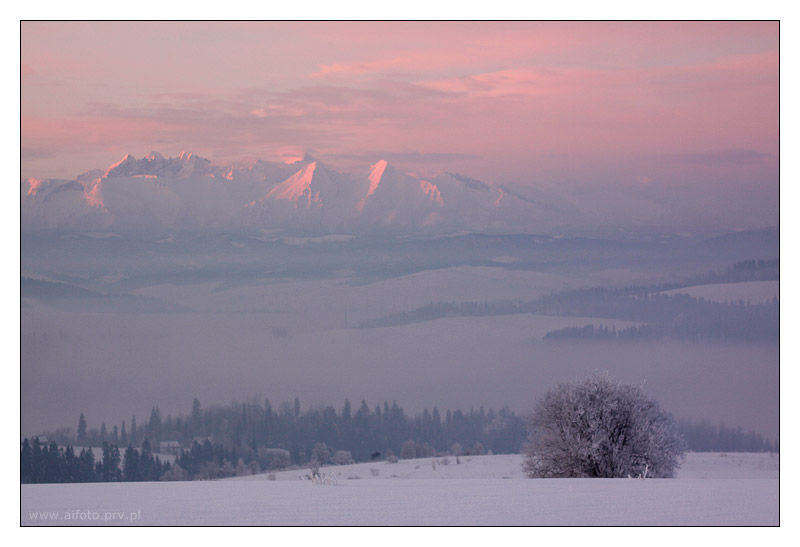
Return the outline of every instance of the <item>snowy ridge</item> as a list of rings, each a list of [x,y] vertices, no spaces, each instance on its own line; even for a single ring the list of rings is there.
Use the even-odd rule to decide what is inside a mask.
[[[88,171],[73,181],[26,179],[21,182],[22,231],[53,230],[130,231],[140,233],[206,229],[243,230],[277,229],[334,233],[364,233],[375,229],[432,233],[449,233],[460,230],[525,232],[540,227],[549,212],[547,207],[504,188],[451,173],[424,179],[405,173],[383,160],[376,162],[366,173],[348,174],[333,171],[316,159],[308,157],[289,165],[260,161],[248,168],[213,164],[207,159],[185,152],[174,158],[166,158],[157,151],[139,159],[129,154],[104,170]]]

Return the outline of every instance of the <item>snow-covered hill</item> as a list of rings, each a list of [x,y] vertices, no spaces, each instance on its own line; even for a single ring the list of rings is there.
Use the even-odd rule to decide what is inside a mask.
[[[560,215],[560,209],[545,201],[528,199],[503,187],[451,173],[428,179],[408,174],[381,159],[364,172],[352,174],[338,173],[310,157],[288,165],[260,161],[248,169],[215,164],[190,152],[171,159],[153,151],[139,160],[129,154],[104,170],[88,171],[74,180],[23,180],[21,185],[22,231],[70,230],[148,233],[193,230],[247,230],[280,229],[320,233],[370,233],[374,229],[429,234],[462,230],[473,231],[525,232],[540,228]]]

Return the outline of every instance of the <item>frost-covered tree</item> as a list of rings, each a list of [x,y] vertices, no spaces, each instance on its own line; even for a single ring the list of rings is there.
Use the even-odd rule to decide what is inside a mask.
[[[671,415],[663,410],[657,402],[648,398],[638,387],[626,385],[613,381],[607,374],[593,375],[581,383],[562,383],[548,391],[537,404],[528,421],[528,442],[524,448],[523,470],[532,478],[585,477],[643,477],[666,478],[673,477],[681,462],[685,449],[685,443]]]
[[[416,448],[415,444],[413,440],[406,440],[401,447],[400,456],[401,459],[414,459],[416,456]]]
[[[336,465],[348,465],[354,463],[354,460],[350,451],[343,450],[339,450],[334,453],[332,459],[332,463]]]

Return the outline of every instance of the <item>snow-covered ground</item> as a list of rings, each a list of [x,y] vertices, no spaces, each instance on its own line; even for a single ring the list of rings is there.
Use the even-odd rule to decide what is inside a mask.
[[[449,463],[442,466],[442,458],[406,460],[395,463],[375,462],[323,468],[319,471],[334,484],[319,484],[300,478],[309,472],[303,469],[207,482],[120,483],[22,486],[21,523],[27,525],[505,525],[779,525],[779,456],[771,454],[689,453],[676,479],[667,480],[611,479],[526,479],[520,469],[521,456],[489,456],[449,457]]]

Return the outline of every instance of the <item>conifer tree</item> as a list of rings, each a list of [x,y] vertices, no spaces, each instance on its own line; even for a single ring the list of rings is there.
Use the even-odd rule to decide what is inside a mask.
[[[135,416],[132,417],[131,425],[130,438],[129,442],[133,447],[137,447],[138,443],[136,420]]]
[[[154,406],[156,407],[152,407],[151,413],[150,420],[147,425],[148,436],[152,438],[156,442],[161,441],[162,424],[161,415],[158,406]]]
[[[118,481],[121,477],[121,472],[119,468],[120,462],[120,456],[118,448],[104,441],[103,446],[103,458],[101,468],[102,476],[102,480],[106,482]]]
[[[21,448],[20,463],[20,467],[21,483],[27,483],[32,482],[32,449],[27,437],[23,441]]]
[[[34,437],[32,442],[31,451],[31,483],[40,483],[44,481],[44,454],[38,437]]]
[[[124,454],[123,467],[123,476],[125,481],[138,481],[142,480],[139,463],[139,453],[129,444]]]
[[[72,446],[67,446],[63,454],[63,475],[62,482],[66,482],[71,483],[76,482],[80,482],[79,477],[78,459],[75,454]]]
[[[80,446],[85,446],[87,442],[87,423],[85,417],[83,413],[81,413],[79,419],[77,431],[77,441]]]

